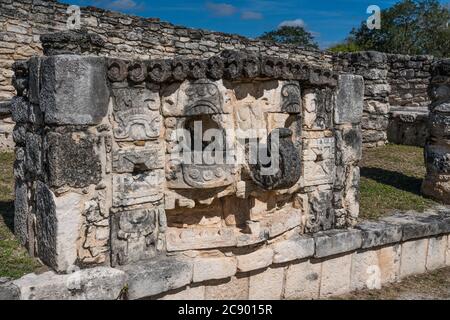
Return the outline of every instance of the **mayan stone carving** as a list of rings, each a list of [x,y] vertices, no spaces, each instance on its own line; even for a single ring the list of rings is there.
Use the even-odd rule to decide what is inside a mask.
[[[364,83],[359,76],[339,75],[332,71],[296,61],[236,51],[225,51],[207,59],[156,59],[147,61],[72,55],[52,55],[36,58],[16,66],[16,82],[20,95],[14,98],[12,110],[16,123],[14,138],[16,142],[16,233],[23,244],[52,268],[63,273],[77,267],[108,265],[127,268],[141,261],[151,261],[169,256],[201,260],[203,256],[222,254],[227,250],[233,257],[223,258],[233,262],[252,246],[276,242],[287,234],[301,234],[354,225],[358,212],[359,161],[362,141],[360,125]],[[349,102],[343,91],[355,99]]]

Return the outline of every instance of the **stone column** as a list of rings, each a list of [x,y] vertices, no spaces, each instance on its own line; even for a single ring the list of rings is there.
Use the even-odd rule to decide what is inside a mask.
[[[430,98],[432,102],[430,105],[430,114],[428,122],[428,137],[424,151],[427,173],[422,186],[422,192],[426,195],[450,205],[450,59],[446,59],[438,62],[433,67],[431,84],[429,90]]]

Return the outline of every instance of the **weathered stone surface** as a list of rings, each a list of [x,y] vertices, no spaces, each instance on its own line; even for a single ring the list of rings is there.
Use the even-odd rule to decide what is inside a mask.
[[[351,75],[341,75],[339,76],[337,93],[334,111],[334,120],[336,124],[355,123],[355,124],[360,122],[362,117],[363,111],[364,87],[364,82],[363,77]]]
[[[109,99],[109,91],[106,82],[106,68],[104,58],[89,56],[84,57],[68,55],[62,56],[55,56],[43,58],[41,62],[41,81],[40,102],[45,112],[45,120],[46,124],[71,125],[98,124],[107,114]]]
[[[244,272],[261,269],[271,265],[273,260],[274,252],[271,248],[266,248],[260,249],[252,253],[245,255],[241,255],[237,256],[237,267],[239,272]]]
[[[20,299],[25,300],[114,300],[119,298],[126,285],[126,274],[119,270],[106,267],[98,267],[96,268],[82,270],[66,275],[59,275],[53,272],[48,272],[38,275],[32,273],[12,282],[20,289]]]
[[[29,118],[29,109],[30,107],[29,102],[25,99],[27,98],[16,96],[18,97],[14,97],[11,101],[10,108],[12,119],[14,122],[19,123],[27,123]]]
[[[205,299],[210,300],[247,300],[249,296],[249,278],[247,274],[242,274],[235,277],[214,282],[210,282],[205,288]]]
[[[353,290],[366,289],[364,288],[373,289],[380,289],[382,284],[381,275],[381,271],[379,265],[379,258],[376,250],[372,250],[370,251],[363,251],[355,252],[352,256],[351,278],[350,289]]]
[[[353,229],[347,230],[334,230],[319,232],[314,234],[315,244],[315,257],[320,258],[348,252],[361,248],[362,238],[361,231]]]
[[[273,244],[272,247],[274,253],[273,260],[274,263],[282,263],[289,262],[294,260],[301,259],[313,256],[315,249],[314,238],[307,236],[303,236],[297,235],[289,239],[281,241]]]
[[[329,89],[309,89],[305,91],[303,102],[303,112],[305,129],[312,130],[319,130],[330,129],[332,126],[333,108],[334,110],[335,103],[333,95],[333,91]]]
[[[428,244],[426,264],[426,270],[429,271],[444,267],[445,267],[445,263],[447,246],[447,236],[442,236],[438,237],[434,237],[429,239]]]
[[[333,205],[333,192],[330,186],[320,186],[315,190],[308,194],[308,201],[309,211],[306,217],[306,230],[311,233],[316,232],[323,230],[327,230],[331,229],[334,225],[335,221],[335,211]]]
[[[335,142],[334,138],[321,138],[317,139],[308,139],[304,140],[302,157],[303,163],[302,168],[304,183],[305,186],[311,186],[332,183],[334,178],[335,166]]]
[[[14,214],[14,233],[16,237],[23,246],[27,245],[29,239],[28,226],[29,213],[28,190],[27,185],[23,181],[17,180],[15,186]]]
[[[237,244],[237,240],[233,228],[192,228],[179,230],[175,228],[169,228],[167,232],[167,251],[176,251],[214,248],[227,247],[232,247]]]
[[[39,231],[37,234],[37,249],[39,258],[54,269],[61,272],[65,272],[76,263],[77,255],[77,239],[81,224],[82,200],[81,195],[71,192],[57,198],[50,189],[41,182],[37,183],[35,198],[36,204],[36,227]]]
[[[400,225],[394,224],[390,224],[386,222],[382,221],[374,222],[376,221],[364,221],[356,226],[355,228],[361,230],[362,236],[362,248],[364,249],[376,247],[401,241],[402,237],[402,229]]]
[[[191,286],[192,287],[183,288],[180,290],[175,290],[175,292],[171,292],[165,295],[158,300],[178,300],[176,301],[185,300],[205,300],[205,286],[197,286],[193,287]]]
[[[311,259],[297,264],[293,264],[288,267],[286,271],[286,281],[284,293],[284,299],[318,299],[320,286],[322,265],[318,262],[311,262]]]
[[[221,279],[227,278],[232,276],[236,274],[236,259],[233,257],[222,257],[218,258],[198,258],[194,260],[193,282],[200,282],[208,280]]]
[[[336,296],[350,292],[351,264],[352,258],[352,254],[342,256],[322,261],[322,271],[320,293],[320,297],[324,298],[332,296]]]
[[[402,244],[394,244],[396,245],[380,248],[377,253],[378,255],[379,266],[381,274],[381,280],[382,284],[395,282],[399,280],[400,274],[400,269]]]
[[[349,127],[347,126],[335,131],[336,141],[336,164],[340,165],[352,163],[356,163],[361,160],[362,154],[362,134],[360,126],[353,126]]]
[[[383,221],[393,224],[400,225],[402,229],[402,239],[403,241],[441,234],[448,233],[449,223],[438,214],[434,211],[427,213],[400,213],[381,219]]]
[[[425,273],[426,269],[426,261],[427,255],[428,239],[422,239],[420,240],[408,241],[402,244],[401,260],[400,269],[400,277],[406,277],[410,275]]]
[[[47,158],[49,170],[49,179],[51,186],[60,187],[65,185],[77,188],[87,187],[91,184],[96,184],[100,182],[102,171],[102,166],[99,153],[100,151],[99,145],[101,142],[101,138],[95,136],[84,132],[73,132],[63,133],[49,132],[46,137],[44,144],[47,151]]]
[[[128,299],[138,299],[152,296],[171,290],[177,289],[187,285],[191,282],[193,273],[193,265],[191,261],[175,258],[162,258],[154,260],[127,265],[120,268],[122,270],[128,275]]]
[[[163,160],[164,152],[163,146],[159,144],[155,144],[148,148],[148,147],[140,149],[134,148],[132,149],[118,150],[114,152],[113,161],[113,170],[118,173],[131,173],[140,171],[144,171],[156,169],[164,168],[164,164]]]
[[[9,300],[19,300],[20,296],[20,292],[18,287],[11,282],[10,279],[6,278],[0,278],[0,301]]]
[[[282,267],[280,268],[269,268],[259,273],[255,272],[250,275],[249,284],[249,300],[280,300],[283,288],[284,276],[285,271]]]

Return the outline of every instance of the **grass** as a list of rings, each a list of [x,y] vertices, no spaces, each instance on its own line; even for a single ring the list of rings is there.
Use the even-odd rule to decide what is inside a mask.
[[[366,290],[356,291],[352,293],[333,298],[339,300],[445,300],[450,300],[450,266],[430,273],[407,277],[400,282],[391,284],[384,286],[379,290]]]
[[[394,210],[411,210],[422,211],[435,205],[435,202],[422,196],[420,190],[425,171],[423,156],[423,149],[418,147],[397,145],[388,145],[383,147],[372,149],[367,149],[363,151],[363,158],[361,164],[361,178],[360,189],[361,193],[360,206],[360,218],[365,219],[375,219],[390,214]]]
[[[36,260],[30,257],[25,249],[18,243],[13,234],[14,221],[13,216],[14,208],[13,204],[14,194],[13,190],[14,186],[13,169],[14,153],[0,153],[0,277],[18,278],[28,273],[30,273],[38,269],[41,265]]]

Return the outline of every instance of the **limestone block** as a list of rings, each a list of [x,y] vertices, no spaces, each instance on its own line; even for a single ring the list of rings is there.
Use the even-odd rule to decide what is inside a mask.
[[[76,263],[77,257],[77,241],[81,225],[82,209],[82,196],[72,192],[56,197],[50,189],[38,180],[35,194],[36,208],[36,219],[37,239],[38,255],[41,260],[56,270],[61,272],[65,272]]]
[[[283,288],[284,276],[285,272],[284,268],[270,268],[258,273],[256,272],[252,273],[249,280],[249,300],[277,300],[281,299],[282,292]]]
[[[101,144],[101,138],[84,132],[73,132],[62,133],[50,132],[44,139],[45,150],[47,150],[47,162],[49,169],[49,179],[51,186],[58,187],[66,185],[77,188],[87,187],[92,184],[96,184],[100,182],[102,175],[102,166],[99,153],[100,153],[99,144]]]
[[[191,282],[193,273],[193,263],[187,260],[176,258],[161,258],[159,259],[131,264],[121,267],[121,269],[127,274],[128,280],[128,295],[129,299],[138,299],[153,296],[171,290],[177,289],[186,286]]]
[[[126,284],[126,274],[119,270],[106,267],[96,267],[98,268],[85,269],[66,275],[60,275],[53,272],[47,272],[39,275],[33,274],[29,274],[13,282],[20,290],[20,299],[25,300],[114,300],[119,298]]]
[[[339,78],[334,113],[334,120],[336,124],[340,124],[351,123],[356,124],[360,122],[361,120],[363,110],[364,90],[364,82],[363,77],[352,75],[340,75]]]
[[[322,271],[320,293],[320,298],[324,298],[332,296],[336,296],[350,292],[351,266],[352,258],[352,254],[342,256],[334,257],[328,260],[324,260],[322,263]]]
[[[445,263],[447,246],[447,236],[439,236],[441,237],[430,238],[429,237],[426,263],[426,267],[427,271],[429,271],[444,267],[445,267]]]
[[[71,125],[98,124],[106,116],[108,108],[109,98],[109,92],[106,81],[106,68],[104,58],[89,56],[59,55],[42,58],[41,63],[41,88],[39,100],[42,107],[45,112],[45,120],[46,124]]]
[[[249,295],[249,278],[247,274],[243,274],[223,280],[211,282],[205,287],[205,299],[210,300],[244,300],[248,299]]]
[[[303,159],[302,174],[304,181],[304,186],[309,186],[333,183],[335,172],[335,138],[320,138],[318,139],[305,139],[303,144],[302,161]]]
[[[384,247],[378,250],[378,257],[379,265],[381,273],[381,280],[382,284],[398,281],[400,274],[401,251],[402,247],[400,243],[392,246]]]
[[[200,282],[208,280],[221,279],[227,278],[232,276],[236,274],[236,259],[233,257],[220,257],[216,258],[199,258],[195,259],[194,263],[193,276],[193,282]]]
[[[362,238],[361,231],[353,229],[346,230],[332,230],[319,232],[313,235],[315,239],[315,257],[319,258],[326,257],[338,254],[345,253],[355,250],[360,248],[362,243]]]
[[[164,196],[162,186],[164,182],[164,170],[158,169],[143,173],[135,174],[129,174],[113,175],[113,205],[117,207],[122,206],[127,206],[146,203],[154,203],[162,200]]]
[[[447,241],[446,258],[446,266],[450,266],[450,236],[447,236]]]
[[[205,286],[198,286],[192,287],[192,286],[170,293],[169,293],[160,298],[159,300],[175,300],[179,301],[184,300],[205,300]]]
[[[31,57],[28,63],[29,73],[29,82],[28,97],[30,102],[34,104],[39,104],[40,86],[40,66],[41,60],[38,56],[34,56],[32,57]]]
[[[273,260],[274,252],[271,248],[266,248],[264,249],[260,249],[250,254],[237,256],[237,266],[239,272],[244,272],[261,269],[271,265]]]
[[[400,242],[402,238],[402,230],[401,226],[394,224],[390,224],[386,222],[382,221],[364,221],[356,226],[355,228],[361,230],[362,234],[362,248],[364,249],[386,245],[388,244]]]
[[[148,140],[156,139],[161,136],[162,120],[160,112],[160,98],[157,88],[150,89],[142,88],[121,88],[113,90],[114,102],[114,118],[115,122],[113,125],[114,135],[116,139],[121,141]]]
[[[368,288],[369,289],[380,289],[382,284],[381,277],[381,271],[379,265],[379,261],[377,251],[371,250],[367,251],[361,251],[355,252],[352,256],[352,261],[351,282],[350,286],[351,290],[356,290]]]
[[[29,175],[29,176],[34,178],[39,177],[42,173],[42,167],[43,163],[42,154],[42,136],[31,132],[27,132],[26,136],[25,159],[25,163],[26,171]]]
[[[28,189],[27,184],[17,179],[15,185],[14,216],[14,233],[19,242],[24,246],[28,243],[29,239],[28,225],[29,219],[29,210],[28,193]]]
[[[237,241],[234,228],[225,228],[227,227],[219,228],[211,227],[207,228],[197,227],[183,229],[175,228],[168,228],[166,233],[167,249],[169,251],[179,251],[201,249],[205,249],[227,247],[232,247],[236,245]]]
[[[0,278],[0,301],[11,300],[19,300],[20,298],[20,292],[19,288],[10,281],[10,279],[6,278]]]
[[[422,240],[407,241],[402,244],[401,262],[400,269],[400,277],[405,277],[411,275],[425,273],[426,269],[426,261],[427,255],[428,239],[420,239]]]
[[[274,252],[273,263],[282,263],[289,262],[294,260],[306,258],[312,256],[314,253],[315,248],[314,243],[314,238],[307,236],[296,235],[289,239],[274,243],[272,246]]]
[[[290,265],[286,271],[286,281],[284,293],[284,299],[319,299],[319,293],[321,277],[321,272],[322,266],[320,262],[313,262],[310,260]]]
[[[360,126],[355,126],[353,127],[345,127],[341,128],[335,131],[336,137],[336,157],[338,165],[353,163],[357,163],[361,159],[362,155],[362,132]]]
[[[133,173],[133,172],[150,170],[164,168],[164,147],[160,144],[153,144],[148,147],[140,148],[126,149],[122,149],[116,150],[113,154],[113,171],[117,173]]]
[[[333,90],[326,88],[328,89],[309,89],[305,90],[303,101],[303,109],[304,123],[305,129],[310,130],[320,130],[331,129],[332,125],[332,120],[334,105],[334,101]]]
[[[23,97],[15,96],[11,101],[10,109],[11,109],[12,120],[17,123],[27,123],[29,118],[28,119],[30,105],[28,101]]]

